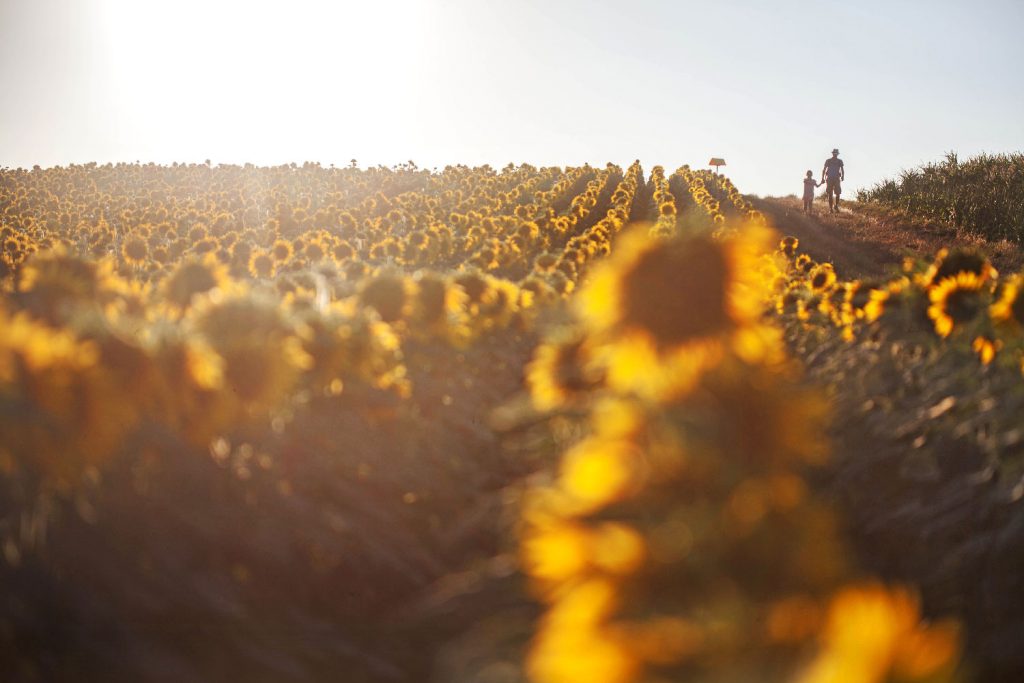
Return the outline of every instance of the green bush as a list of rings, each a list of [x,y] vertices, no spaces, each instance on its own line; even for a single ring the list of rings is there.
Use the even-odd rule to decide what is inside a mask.
[[[1024,243],[1024,155],[1018,153],[993,155],[983,154],[961,162],[955,153],[949,152],[942,161],[903,171],[897,179],[888,179],[867,190],[858,191],[858,201],[878,203],[913,216],[948,223],[961,230],[995,240],[1004,239]]]

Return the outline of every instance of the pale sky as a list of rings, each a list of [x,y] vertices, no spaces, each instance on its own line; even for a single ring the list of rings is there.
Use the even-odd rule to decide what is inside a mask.
[[[703,166],[712,155],[727,159],[726,171],[743,192],[761,194],[798,193],[806,169],[818,175],[831,147],[839,147],[847,166],[847,188],[854,190],[946,153],[1024,151],[1024,0],[620,0],[523,0],[257,1],[226,0],[0,0],[0,166],[23,167],[106,161],[302,163],[389,165],[409,160],[428,168],[452,163],[557,165],[631,163]]]

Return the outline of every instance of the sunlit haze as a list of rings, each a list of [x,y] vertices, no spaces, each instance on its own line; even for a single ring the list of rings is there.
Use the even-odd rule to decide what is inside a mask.
[[[830,149],[839,146],[847,165],[847,181],[856,189],[952,150],[963,155],[1024,149],[1024,89],[1019,70],[1024,61],[1024,3],[1014,0],[909,2],[898,0],[792,1],[734,0],[601,2],[576,0],[493,2],[477,0],[394,0],[387,2],[238,2],[223,0],[0,0],[0,166],[31,167],[95,161],[192,162],[277,164],[310,160],[328,164],[391,165],[411,159],[423,167],[530,162],[539,165],[630,163],[703,166],[712,155],[726,158],[728,175],[747,193],[796,193],[807,168],[818,173]]]

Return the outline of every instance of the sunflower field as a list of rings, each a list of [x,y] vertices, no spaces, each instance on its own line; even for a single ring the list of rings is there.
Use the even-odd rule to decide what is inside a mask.
[[[839,682],[1013,680],[1021,625],[1021,383],[1024,312],[1021,275],[999,276],[981,253],[954,250],[907,266],[887,282],[842,282],[830,264],[816,264],[778,233],[726,177],[688,168],[513,166],[424,170],[410,162],[393,168],[119,164],[0,171],[0,663],[4,681],[385,681],[595,683],[770,681]]]

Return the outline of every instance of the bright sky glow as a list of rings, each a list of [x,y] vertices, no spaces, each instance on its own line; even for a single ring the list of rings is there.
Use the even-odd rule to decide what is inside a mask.
[[[819,171],[830,149],[838,145],[846,162],[848,184],[858,188],[953,150],[963,155],[1024,150],[1023,3],[1018,0],[771,0],[619,0],[398,0],[269,2],[221,0],[0,0],[0,167],[136,160],[271,164],[312,160],[343,165],[354,157],[363,166],[413,160],[421,166],[521,162],[548,165],[612,162],[702,166],[712,155],[727,158],[726,171],[743,191],[762,194],[797,193],[805,170]]]

